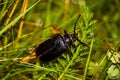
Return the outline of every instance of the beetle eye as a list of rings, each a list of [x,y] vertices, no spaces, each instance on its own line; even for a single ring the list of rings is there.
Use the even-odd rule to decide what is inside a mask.
[[[75,41],[77,37],[78,34],[72,34],[71,36],[73,41]]]

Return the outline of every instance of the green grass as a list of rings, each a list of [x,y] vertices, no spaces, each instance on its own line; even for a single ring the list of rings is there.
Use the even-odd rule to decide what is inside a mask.
[[[115,50],[119,47],[120,35],[120,26],[119,28],[120,22],[120,1],[118,0],[102,0],[98,1],[94,0],[88,1],[90,0],[38,0],[32,1],[34,0],[27,0],[23,1],[19,0],[0,0],[0,79],[3,80],[39,80],[60,80],[64,79],[69,80],[109,80],[109,78],[113,78],[113,76],[108,76],[108,70],[113,63],[109,60],[108,61],[107,54],[108,48],[111,50]],[[25,57],[30,55],[29,50],[28,49],[34,47],[32,46],[37,46],[41,43],[50,38],[53,37],[53,33],[50,27],[53,25],[55,26],[56,30],[59,34],[64,35],[64,28],[68,33],[72,34],[74,29],[75,22],[79,14],[80,15],[81,15],[77,24],[77,28],[76,32],[78,33],[78,38],[83,42],[89,46],[89,48],[81,44],[78,47],[74,48],[73,47],[69,49],[72,53],[73,54],[69,54],[69,51],[68,51],[64,53],[56,59],[46,64],[41,62],[38,60],[33,60],[29,62],[24,63],[20,63],[20,61],[15,59],[25,58]],[[115,65],[120,69],[120,65],[116,63]],[[73,44],[77,45],[80,43],[77,41]],[[115,79],[119,80],[120,79],[116,75]],[[112,44],[112,47],[107,46]],[[119,52],[118,50],[118,54],[120,54]]]

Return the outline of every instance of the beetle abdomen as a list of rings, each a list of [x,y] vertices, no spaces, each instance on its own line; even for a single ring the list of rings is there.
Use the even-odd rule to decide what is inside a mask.
[[[36,57],[37,55],[40,60],[46,62],[44,61],[49,61],[53,59],[58,57],[60,55],[67,50],[68,47],[67,46],[65,42],[64,41],[63,37],[62,36],[58,34],[58,35],[52,38],[47,40],[41,44],[36,48]]]

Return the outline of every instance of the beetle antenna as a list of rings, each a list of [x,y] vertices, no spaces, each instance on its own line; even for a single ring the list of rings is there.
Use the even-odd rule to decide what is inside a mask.
[[[89,49],[90,47],[86,44],[82,42],[82,41],[77,38],[77,41],[81,44],[88,47]]]
[[[76,25],[81,15],[79,15],[76,20],[75,22],[74,29],[74,36],[76,32],[75,33],[76,27]]]
[[[64,29],[64,34],[67,35],[68,35],[67,31],[65,30]]]
[[[75,22],[74,29],[74,35],[76,35],[75,29],[76,31],[76,25],[81,15],[79,15],[76,20]],[[75,36],[78,42],[85,46],[87,46],[89,49],[89,46],[81,41],[82,40],[77,39],[79,38]]]

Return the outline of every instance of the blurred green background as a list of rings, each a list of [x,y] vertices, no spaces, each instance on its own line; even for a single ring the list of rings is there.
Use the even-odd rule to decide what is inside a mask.
[[[79,79],[88,80],[108,80],[109,78],[107,75],[107,71],[109,67],[105,65],[107,61],[108,60],[104,61],[104,58],[107,59],[105,56],[106,56],[109,46],[109,44],[111,49],[115,49],[118,47],[120,39],[120,1],[118,0],[63,0],[0,0],[0,78],[4,80],[22,80],[20,79],[29,80],[54,80],[59,79],[62,73],[66,76],[62,76],[62,80],[81,80]],[[79,51],[81,52],[80,56],[77,56],[74,62],[69,67],[65,73],[62,71],[66,69],[66,65],[70,62],[71,58],[66,62],[67,59],[62,61],[61,60],[56,63],[52,62],[48,64],[44,64],[40,65],[38,61],[36,61],[36,64],[34,60],[29,63],[22,64],[17,61],[12,60],[18,58],[22,58],[27,56],[30,55],[27,50],[32,47],[38,45],[48,39],[52,37],[53,37],[54,34],[58,33],[62,35],[64,35],[63,30],[64,32],[64,28],[68,33],[72,34],[73,32],[75,20],[76,20],[78,15],[82,15],[81,16],[78,23],[77,24],[77,28],[79,39],[85,43],[90,46],[92,41],[92,39],[94,39],[93,46],[93,51],[89,62],[90,64],[91,65],[87,64],[88,55],[90,51],[87,49],[86,51],[86,47],[81,45],[81,47]],[[90,65],[87,68],[88,70],[87,74],[84,70],[86,65]],[[120,79],[116,77],[115,77],[115,79]],[[98,68],[94,67],[97,66]],[[74,55],[73,51],[72,52]],[[119,63],[118,66],[119,68]],[[70,70],[72,69],[73,71]]]

